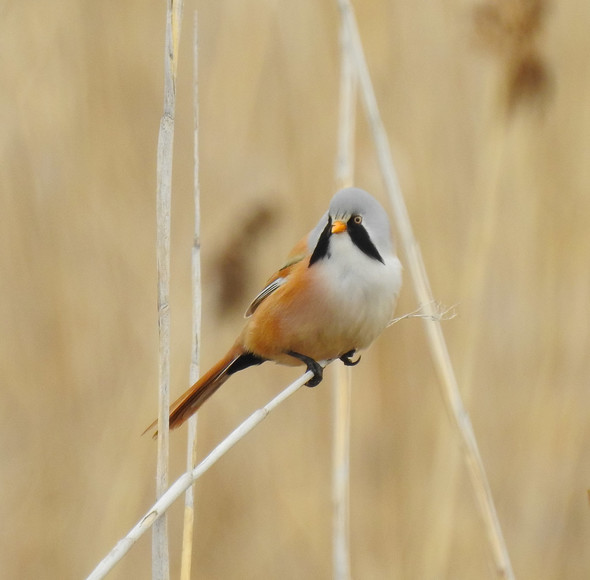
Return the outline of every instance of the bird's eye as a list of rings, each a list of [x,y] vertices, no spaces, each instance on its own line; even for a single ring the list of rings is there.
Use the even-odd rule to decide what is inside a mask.
[[[361,224],[363,220],[362,216],[358,215],[355,215],[353,218],[354,223],[358,225],[360,225]]]

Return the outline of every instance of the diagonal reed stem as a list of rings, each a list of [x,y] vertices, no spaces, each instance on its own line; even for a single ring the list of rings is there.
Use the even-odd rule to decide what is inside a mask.
[[[172,504],[239,441],[260,423],[275,409],[305,384],[313,375],[312,371],[307,371],[284,389],[263,407],[254,412],[223,440],[195,467],[189,472],[185,473],[170,486],[125,537],[121,539],[103,560],[96,567],[87,578],[87,580],[100,580],[105,577],[137,541],[146,532],[161,519]],[[325,361],[319,363],[323,366],[327,365]]]
[[[414,237],[412,227],[393,162],[386,132],[381,119],[352,6],[349,0],[339,0],[341,15],[351,35],[355,63],[366,113],[375,144],[379,164],[387,191],[393,208],[396,227],[406,254],[406,259],[416,295],[426,315],[434,317],[430,320],[424,317],[423,322],[435,368],[439,377],[444,402],[460,441],[479,509],[484,522],[498,577],[513,580],[514,575],[489,485],[469,416],[464,407],[440,323],[435,319],[433,309],[434,302],[428,278],[417,241]]]

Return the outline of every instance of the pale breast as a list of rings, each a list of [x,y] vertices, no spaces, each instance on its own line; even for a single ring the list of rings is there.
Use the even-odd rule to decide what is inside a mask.
[[[331,245],[331,254],[308,269],[306,265],[290,279],[262,302],[249,321],[243,337],[247,348],[264,357],[286,364],[299,363],[296,359],[284,355],[285,351],[291,350],[318,360],[337,358],[350,350],[367,348],[383,330],[391,319],[401,283],[401,265],[398,259],[391,255],[383,256],[385,263],[368,257],[352,244],[348,236],[342,236],[336,244]],[[305,277],[306,283],[297,282]]]
[[[323,269],[318,272],[322,285],[332,304],[334,313],[332,327],[333,333],[355,343],[354,348],[360,349],[368,347],[383,330],[391,319],[401,284],[401,265],[396,256],[384,257],[385,264],[370,258],[358,251],[351,250],[338,256],[338,260],[328,258]]]

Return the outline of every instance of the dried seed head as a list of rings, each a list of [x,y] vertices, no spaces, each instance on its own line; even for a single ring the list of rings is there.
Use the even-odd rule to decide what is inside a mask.
[[[546,103],[551,83],[549,70],[538,50],[537,43],[547,11],[547,2],[543,0],[500,0],[496,2],[481,4],[474,9],[473,16],[477,41],[487,50],[496,55],[505,71],[505,84],[504,104],[509,115],[519,105]]]
[[[215,266],[219,287],[217,298],[217,311],[220,316],[231,312],[238,306],[244,306],[245,295],[250,288],[250,273],[252,269],[253,262],[252,258],[255,254],[254,247],[259,240],[263,238],[277,218],[276,206],[263,202],[249,209],[249,213],[240,217],[236,222],[239,226],[226,239],[226,243],[221,247],[217,257]]]

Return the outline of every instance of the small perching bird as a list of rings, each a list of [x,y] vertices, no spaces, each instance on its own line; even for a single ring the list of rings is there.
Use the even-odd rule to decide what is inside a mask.
[[[366,191],[356,188],[346,188],[335,194],[326,213],[312,231],[293,248],[285,265],[274,274],[246,311],[246,325],[227,354],[171,405],[169,423],[171,429],[180,426],[233,374],[248,367],[271,360],[284,365],[305,364],[314,375],[306,385],[315,386],[321,382],[323,367],[317,362],[338,359],[350,366],[359,363],[351,360],[356,351],[367,348],[385,328],[391,319],[401,284],[401,264],[394,251],[387,214],[379,203]]]

